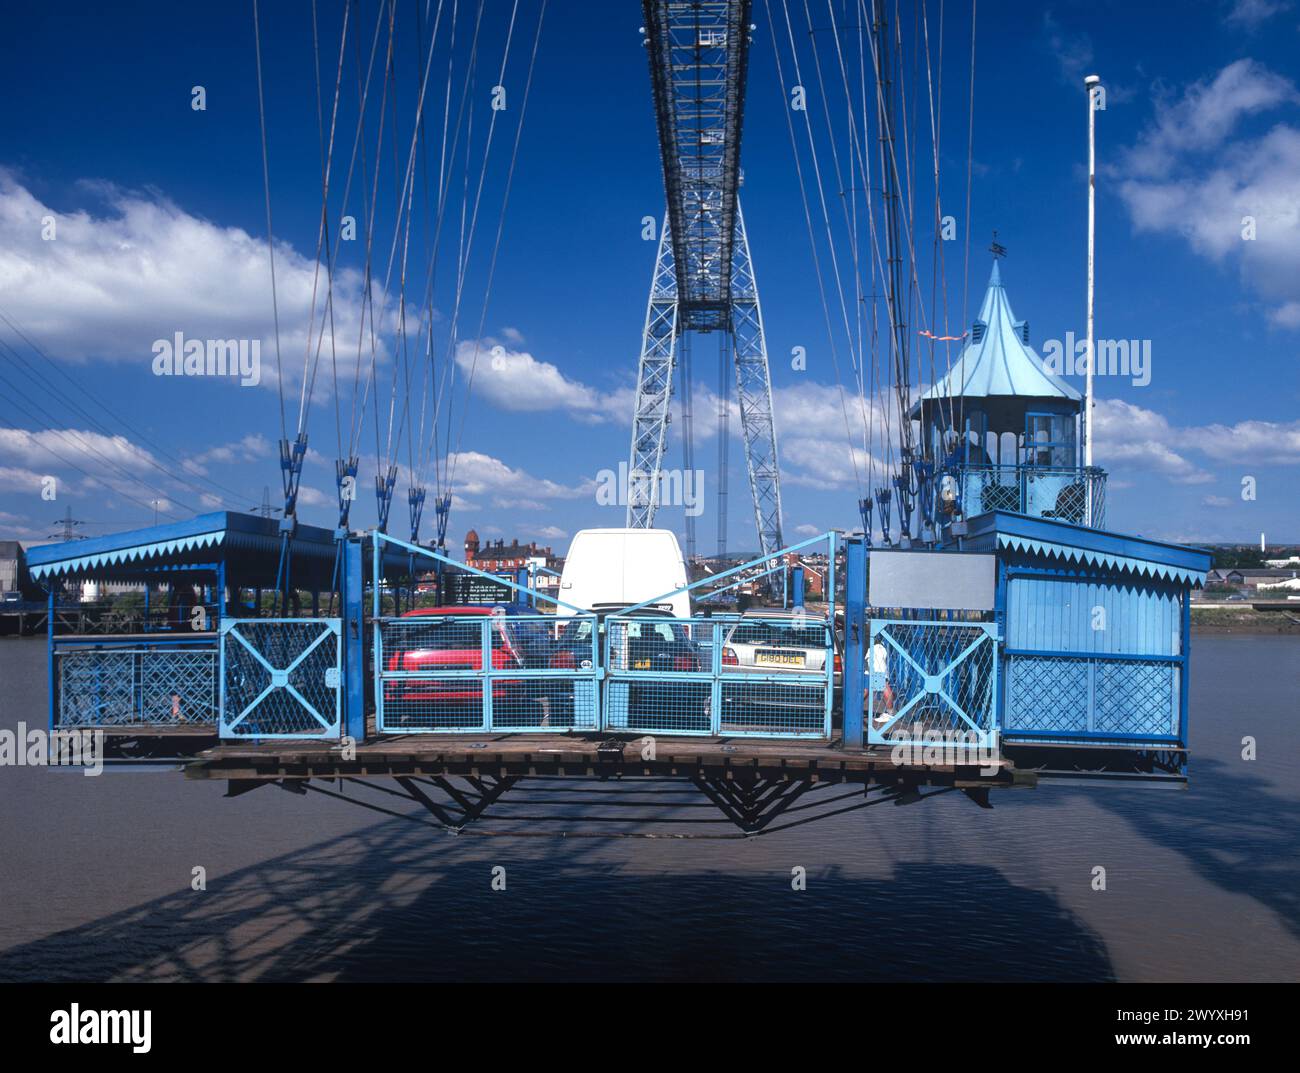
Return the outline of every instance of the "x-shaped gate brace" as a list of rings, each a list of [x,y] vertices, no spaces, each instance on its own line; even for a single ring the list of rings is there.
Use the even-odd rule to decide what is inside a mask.
[[[994,635],[984,631],[936,674],[931,674],[915,660],[887,629],[893,623],[885,623],[879,630],[871,634],[871,647],[881,638],[903,657],[923,683],[923,687],[886,722],[877,727],[872,727],[871,734],[882,742],[890,743],[883,735],[927,696],[936,695],[943,698],[953,712],[977,734],[986,735],[988,730],[978,725],[965,711],[944,686],[944,682],[981,644],[992,643]],[[982,626],[978,623],[964,623],[951,625],[970,626]],[[873,700],[877,691],[872,687]],[[902,625],[917,625],[911,622]]]
[[[285,668],[274,667],[238,630],[239,622],[232,622],[225,636],[233,636],[270,674],[270,682],[234,719],[225,724],[231,731],[263,702],[276,688],[283,688],[326,730],[332,729],[337,719],[327,721],[315,708],[292,684],[289,679],[292,672],[326,639],[337,635],[334,629],[324,624],[321,633]]]

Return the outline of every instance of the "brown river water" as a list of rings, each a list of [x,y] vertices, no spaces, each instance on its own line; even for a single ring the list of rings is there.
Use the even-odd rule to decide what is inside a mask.
[[[994,793],[990,812],[955,794],[904,807],[887,804],[759,838],[724,841],[457,836],[322,797],[290,795],[272,786],[225,800],[223,784],[186,781],[177,772],[106,772],[97,778],[40,768],[0,767],[0,980],[283,980],[548,979],[761,980],[1038,979],[1150,981],[1300,979],[1300,639],[1282,636],[1198,636],[1193,644],[1191,785],[1185,790],[1108,785]],[[46,722],[44,640],[0,640],[0,727]],[[806,868],[807,890],[792,890],[792,868]],[[207,890],[190,889],[194,867],[206,869]],[[1242,759],[1241,739],[1256,738],[1257,759]],[[1106,891],[1093,890],[1092,869],[1106,868]],[[505,868],[506,890],[492,890],[493,868]]]

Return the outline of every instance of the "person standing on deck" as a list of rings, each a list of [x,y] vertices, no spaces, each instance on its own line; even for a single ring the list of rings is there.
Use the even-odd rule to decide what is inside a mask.
[[[863,705],[864,713],[870,714],[870,693],[873,688],[880,698],[880,709],[875,713],[874,720],[878,728],[893,718],[895,703],[895,696],[888,678],[888,654],[885,644],[878,640],[870,649],[869,677],[868,688],[864,690]]]

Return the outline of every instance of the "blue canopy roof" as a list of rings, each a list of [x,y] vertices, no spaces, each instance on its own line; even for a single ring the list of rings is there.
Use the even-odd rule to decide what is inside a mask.
[[[922,395],[908,414],[915,419],[940,400],[965,398],[969,402],[978,399],[1000,400],[1004,403],[1009,399],[1040,400],[1047,399],[1073,404],[1071,409],[1077,411],[1082,400],[1078,391],[1048,369],[1028,342],[1025,322],[1016,320],[1000,278],[999,264],[995,259],[987,291],[977,319],[971,341],[948,373]]]
[[[1002,549],[1047,561],[1092,567],[1117,576],[1126,575],[1166,580],[1189,585],[1203,584],[1212,560],[1211,553],[1203,549],[1082,526],[1057,519],[1036,518],[1003,511],[993,511],[970,518],[965,543],[967,550],[992,552]]]
[[[281,543],[278,520],[243,513],[212,512],[177,522],[81,540],[44,545],[27,549],[27,564],[33,581],[51,578],[133,581],[160,580],[160,575],[210,571],[217,562],[225,563],[229,580],[238,585],[271,587],[276,581]],[[293,538],[291,575],[296,586],[324,591],[332,588],[336,550],[333,531],[300,523]],[[390,550],[384,557],[384,576],[397,576],[405,572],[406,555]]]

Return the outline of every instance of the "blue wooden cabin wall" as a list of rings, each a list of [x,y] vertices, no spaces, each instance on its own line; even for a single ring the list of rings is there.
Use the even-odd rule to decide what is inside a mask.
[[[1129,574],[1103,575],[1012,560],[1004,563],[1006,588],[1002,725],[1005,738],[1080,741],[1148,742],[1158,746],[1185,742],[1185,684],[1187,645],[1186,586]]]

